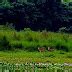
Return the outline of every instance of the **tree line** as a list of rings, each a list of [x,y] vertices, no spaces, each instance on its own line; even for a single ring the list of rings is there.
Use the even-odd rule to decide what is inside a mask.
[[[49,0],[48,2],[42,3],[35,3],[37,4],[33,3],[26,3],[28,4],[24,3],[18,3],[14,2],[9,4],[8,6],[8,4],[4,6],[5,5],[0,5],[0,24],[2,25],[6,25],[4,24],[9,23],[9,25],[12,23],[16,30],[21,30],[25,28],[30,28],[35,31],[39,30],[43,30],[45,29],[49,31],[57,31],[60,29],[58,28],[64,27],[68,28],[72,26],[72,9],[68,9],[70,8],[66,5],[59,3],[61,2],[56,2],[53,0]]]

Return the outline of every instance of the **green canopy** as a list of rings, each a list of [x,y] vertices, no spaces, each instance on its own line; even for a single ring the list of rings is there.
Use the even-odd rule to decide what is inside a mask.
[[[64,2],[72,2],[72,0],[61,0]]]

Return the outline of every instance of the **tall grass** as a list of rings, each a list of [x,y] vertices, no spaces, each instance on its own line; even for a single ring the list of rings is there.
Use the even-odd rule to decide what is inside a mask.
[[[36,51],[38,47],[47,47],[45,48],[50,47],[54,47],[55,49],[67,51],[72,51],[72,34],[58,33],[44,31],[40,32],[41,31],[32,31],[29,29],[25,29],[21,31],[18,32],[14,30],[13,31],[11,30],[6,30],[8,29],[4,30],[6,29],[1,29],[0,32],[0,43],[1,41],[0,45],[1,47],[0,48],[0,49],[5,50],[1,48],[3,47],[2,46],[5,47],[3,45],[1,46],[1,42],[2,43],[4,44],[5,42],[7,46],[10,47],[12,48],[10,49],[18,49],[16,48],[20,49],[32,51]]]

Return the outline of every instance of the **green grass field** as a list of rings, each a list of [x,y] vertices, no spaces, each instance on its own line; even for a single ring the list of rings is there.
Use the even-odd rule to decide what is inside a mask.
[[[0,52],[0,62],[4,62],[13,63],[24,63],[28,62],[29,63],[33,62],[38,63],[72,63],[72,53],[71,52],[69,53],[60,51],[48,52],[42,52],[44,53],[36,52],[29,52],[18,50],[20,51],[3,51],[5,52],[1,51]]]
[[[17,32],[16,30],[6,28],[6,27],[1,26],[0,29],[0,61],[3,62],[16,62],[14,63],[19,62],[17,63],[21,62],[19,63],[24,62],[49,62],[53,63],[51,62],[58,63],[63,63],[67,62],[68,63],[72,63],[72,52],[71,54],[72,50],[72,34],[62,33],[47,32],[46,30],[40,31],[32,31],[29,29],[25,29],[21,31]],[[50,52],[46,50],[46,52],[41,52],[43,53],[38,52],[38,47],[45,47],[47,49],[49,47],[53,47],[55,50],[51,52]]]

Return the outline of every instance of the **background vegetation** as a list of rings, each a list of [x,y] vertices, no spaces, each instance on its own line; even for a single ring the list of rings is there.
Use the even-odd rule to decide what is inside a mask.
[[[22,3],[16,2],[18,3],[14,2],[10,3],[9,2],[3,3],[0,4],[0,24],[2,25],[6,25],[6,23],[10,24],[8,25],[13,24],[13,26],[14,26],[16,30],[21,30],[25,28],[30,28],[35,31],[42,30],[47,29],[45,30],[51,31],[55,31],[55,32],[59,30],[59,28],[64,27],[68,28],[67,29],[66,32],[70,32],[70,33],[72,32],[72,28],[70,28],[72,25],[72,8],[69,6],[72,5],[71,3],[69,4],[67,3],[63,4],[59,1],[55,2],[57,1],[52,0],[48,0],[48,2],[42,3],[41,2],[37,3],[33,2],[35,3]]]
[[[40,31],[42,32],[38,31],[36,32],[31,30],[28,28],[18,32],[17,31],[12,29],[8,29],[8,27],[6,30],[6,27],[1,27],[0,30],[1,28],[0,33],[0,50],[11,50],[20,49],[30,51],[38,51],[38,47],[46,47],[46,49],[49,47],[53,47],[54,49],[61,50],[68,52],[68,51],[72,51],[72,34],[60,33],[47,32],[46,30]]]

